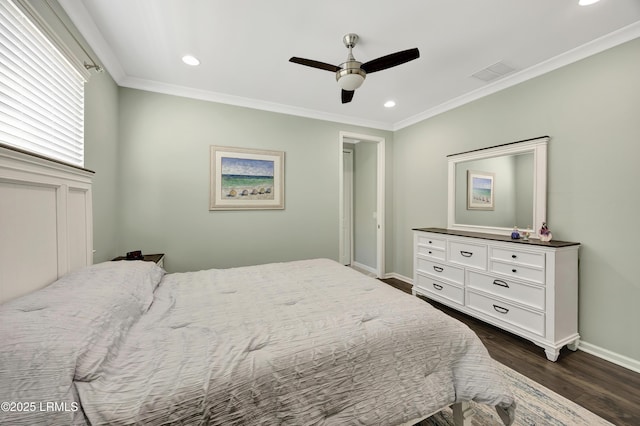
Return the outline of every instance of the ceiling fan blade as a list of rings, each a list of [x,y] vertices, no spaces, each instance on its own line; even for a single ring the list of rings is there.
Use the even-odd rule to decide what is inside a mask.
[[[390,54],[364,63],[361,67],[366,73],[371,73],[387,69],[410,61],[419,58],[420,54],[418,48],[414,48]]]
[[[353,98],[355,91],[351,91],[345,90],[343,89],[341,93],[342,102],[343,104],[351,102],[351,101]]]
[[[333,65],[313,60],[302,58],[297,57],[293,57],[288,61],[295,63],[315,68],[329,71],[336,72],[340,70],[340,67]]]

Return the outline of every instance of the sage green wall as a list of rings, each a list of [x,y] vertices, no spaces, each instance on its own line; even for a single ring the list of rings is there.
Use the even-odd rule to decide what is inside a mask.
[[[392,133],[335,123],[125,88],[119,88],[119,160],[122,181],[120,187],[120,217],[121,251],[140,249],[145,253],[166,252],[166,269],[171,272],[235,266],[318,257],[339,258],[339,160],[342,152],[339,137],[339,131],[358,132],[391,140]],[[209,211],[209,146],[215,145],[285,151],[285,210]]]
[[[635,266],[638,260],[635,227],[640,209],[640,192],[636,189],[640,178],[640,124],[640,38],[395,132],[394,137],[394,263],[396,272],[407,277],[412,275],[412,227],[447,226],[447,154],[545,135],[551,136],[548,148],[548,223],[555,239],[581,242],[579,274],[579,330],[583,341],[640,362],[640,340],[637,328],[640,323],[640,278]]]
[[[96,172],[93,178],[92,188],[93,202],[93,221],[94,259],[95,263],[107,261],[121,254],[118,247],[119,237],[119,223],[120,205],[118,193],[119,178],[118,155],[118,87],[108,73],[93,73],[90,79],[85,85],[85,167]]]

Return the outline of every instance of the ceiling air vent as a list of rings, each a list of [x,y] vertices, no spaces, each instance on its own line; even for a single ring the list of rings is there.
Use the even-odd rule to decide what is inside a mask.
[[[512,72],[516,70],[503,62],[499,61],[499,62],[482,69],[471,75],[471,76],[479,79],[483,81],[488,82],[492,81]]]

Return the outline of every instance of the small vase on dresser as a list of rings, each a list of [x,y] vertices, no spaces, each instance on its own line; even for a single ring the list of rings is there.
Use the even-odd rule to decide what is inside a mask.
[[[544,349],[548,360],[556,361],[561,348],[566,345],[572,350],[576,350],[579,342],[578,325],[578,257],[579,243],[559,241],[542,242],[538,240],[514,240],[507,236],[434,228],[414,228],[414,271],[412,293],[429,298],[527,339]]]

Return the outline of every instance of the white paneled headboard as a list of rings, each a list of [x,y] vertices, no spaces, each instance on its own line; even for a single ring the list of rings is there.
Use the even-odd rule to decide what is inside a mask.
[[[71,166],[8,147],[0,144],[0,303],[44,287],[70,271],[92,264],[93,260],[93,238],[91,182],[94,173],[89,170]]]

